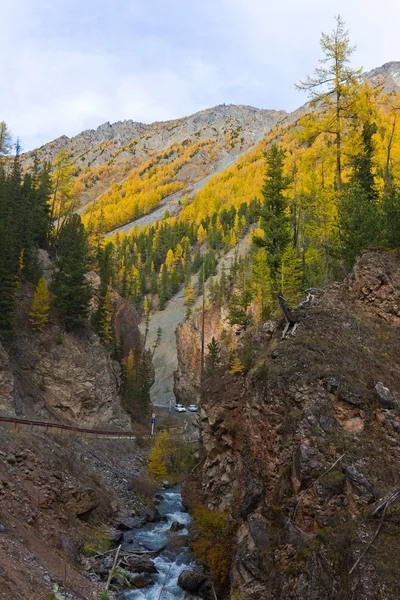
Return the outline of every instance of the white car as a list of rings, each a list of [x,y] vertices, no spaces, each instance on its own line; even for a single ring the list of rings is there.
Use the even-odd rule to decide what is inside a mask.
[[[188,411],[194,412],[197,412],[198,410],[198,406],[195,404],[191,404],[187,407]]]
[[[175,411],[180,412],[186,412],[186,408],[181,404],[176,404],[175,407]]]

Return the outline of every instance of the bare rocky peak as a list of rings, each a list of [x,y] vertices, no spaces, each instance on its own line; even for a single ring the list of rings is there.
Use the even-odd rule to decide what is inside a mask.
[[[89,129],[71,138],[62,136],[38,149],[40,160],[48,160],[52,162],[60,151],[66,152],[72,161],[77,161],[78,167],[97,166],[106,162],[118,153],[135,151],[137,158],[144,159],[154,151],[160,151],[175,143],[181,142],[196,135],[196,140],[201,140],[221,137],[220,143],[228,131],[238,127],[246,138],[246,144],[249,148],[256,141],[280,119],[287,114],[283,111],[267,110],[241,105],[219,105],[176,120],[146,124],[128,120],[113,123],[107,122],[94,129]],[[31,163],[33,153],[28,153],[23,157],[26,167]]]
[[[196,135],[198,139],[206,139],[223,134],[230,128],[238,128],[245,133],[251,133],[256,141],[279,120],[290,116],[284,111],[267,110],[244,105],[221,104],[198,112],[194,114],[173,120],[148,124],[127,120],[112,123],[108,122],[102,124],[96,129],[89,129],[71,138],[62,136],[39,148],[39,157],[43,160],[53,161],[61,150],[67,152],[71,159],[79,160],[79,166],[104,164],[117,152],[126,151],[130,145],[134,144],[139,158],[144,158],[140,153],[141,149],[145,148],[144,154],[162,149]],[[383,83],[386,94],[400,89],[400,61],[391,61],[364,74],[365,78],[373,84]],[[26,166],[31,162],[31,152],[24,155]],[[109,149],[108,153],[103,150],[105,145]]]
[[[383,84],[383,91],[386,93],[396,92],[400,91],[400,61],[392,61],[385,64],[366,73],[364,76],[372,85]]]

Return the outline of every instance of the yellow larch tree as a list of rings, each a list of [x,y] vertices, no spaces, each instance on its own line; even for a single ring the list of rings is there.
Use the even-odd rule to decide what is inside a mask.
[[[44,277],[41,277],[35,289],[31,310],[29,315],[29,319],[33,329],[36,331],[43,331],[44,327],[48,322],[50,303],[50,295]]]
[[[111,280],[110,280],[107,287],[100,309],[99,329],[99,333],[102,340],[106,345],[111,344],[113,337],[112,319],[113,313],[112,293],[112,289]]]

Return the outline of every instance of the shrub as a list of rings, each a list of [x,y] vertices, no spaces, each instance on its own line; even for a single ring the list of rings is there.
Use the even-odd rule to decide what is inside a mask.
[[[132,488],[134,492],[143,496],[148,499],[152,499],[157,489],[157,485],[155,484],[153,480],[148,477],[134,477],[132,481]]]
[[[210,510],[204,506],[200,506],[193,510],[193,520],[194,538],[191,545],[195,558],[206,565],[212,577],[218,584],[222,585],[228,580],[231,554],[230,541],[232,537],[230,529],[227,524],[227,514]]]

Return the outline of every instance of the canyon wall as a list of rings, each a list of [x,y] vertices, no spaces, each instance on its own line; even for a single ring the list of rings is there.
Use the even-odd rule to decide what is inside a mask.
[[[208,374],[201,400],[201,430],[203,461],[194,473],[191,485],[210,509],[225,512],[236,533],[230,549],[230,598],[245,600],[330,600],[336,598],[358,600],[394,599],[400,596],[398,576],[400,549],[400,497],[385,504],[400,486],[400,328],[400,261],[396,255],[377,250],[364,254],[343,284],[334,284],[314,298],[295,334],[282,340],[282,322],[267,323],[251,333],[253,364],[247,371],[234,375],[228,373],[226,364]],[[189,329],[188,324],[178,333],[180,373],[186,373],[193,357],[193,339],[181,333]],[[382,526],[373,544],[357,566],[353,568],[377,530],[381,519]],[[238,355],[243,344],[239,338]]]

